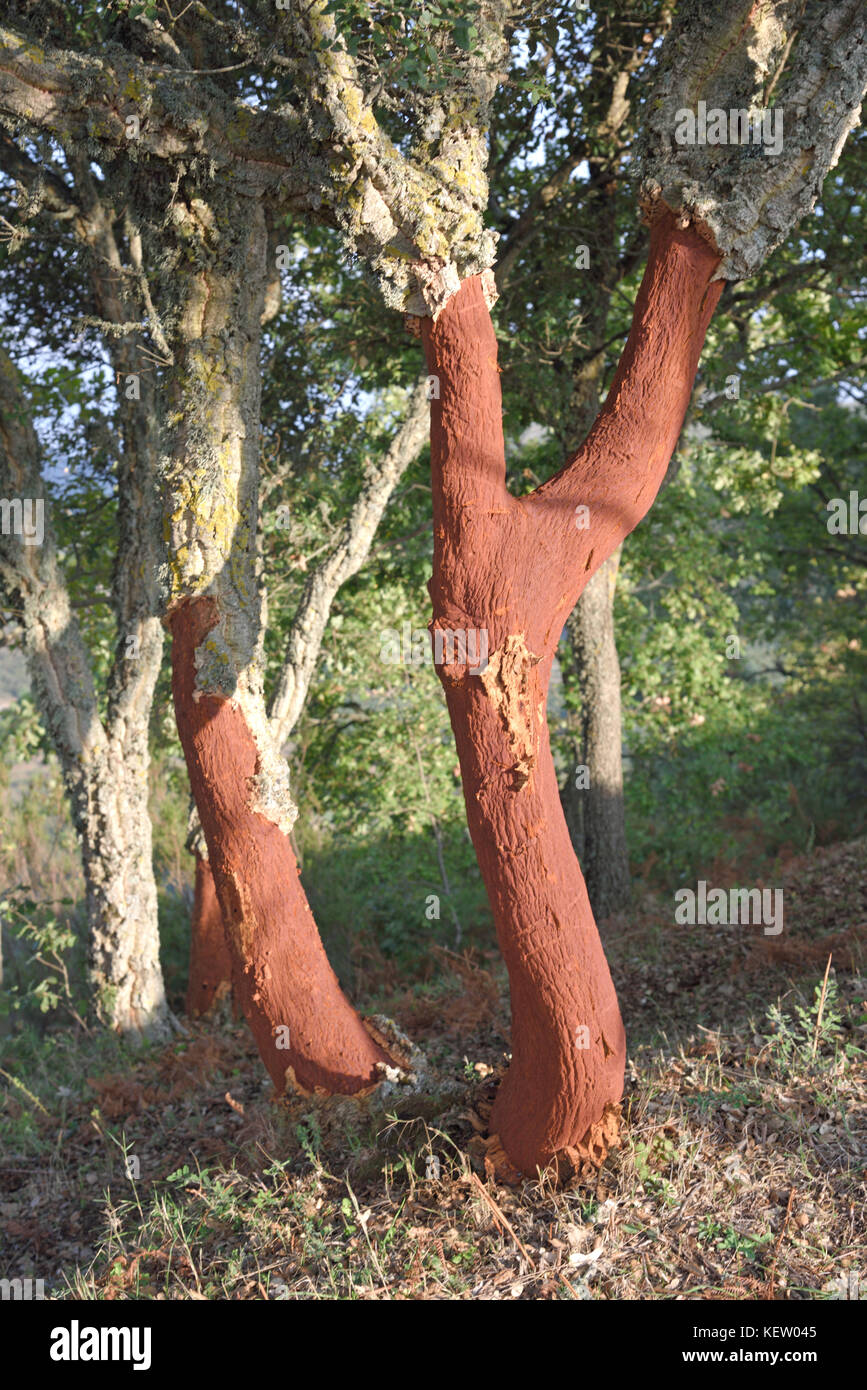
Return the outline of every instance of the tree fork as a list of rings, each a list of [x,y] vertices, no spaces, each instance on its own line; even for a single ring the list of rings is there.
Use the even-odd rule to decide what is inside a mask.
[[[481,277],[469,278],[436,318],[421,320],[429,371],[440,379],[440,397],[432,401],[431,432],[434,524],[433,629],[488,629],[489,665],[479,674],[460,664],[439,664],[460,761],[469,825],[511,981],[513,1059],[495,1102],[490,1124],[512,1162],[526,1174],[562,1155],[603,1154],[611,1109],[621,1098],[626,1040],[614,989],[563,814],[550,750],[545,707],[553,656],[565,621],[590,578],[649,509],[661,484],[684,418],[706,330],[723,285],[712,279],[721,261],[716,249],[662,204],[653,212],[649,260],[636,302],[632,328],[608,397],[584,445],[554,478],[522,499],[507,491],[496,341]],[[589,508],[589,527],[576,527],[576,508]]]

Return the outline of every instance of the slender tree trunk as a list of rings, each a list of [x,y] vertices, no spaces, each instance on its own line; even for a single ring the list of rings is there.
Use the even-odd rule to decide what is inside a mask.
[[[98,715],[87,654],[81,641],[51,552],[40,557],[38,579],[27,592],[19,586],[26,655],[34,696],[59,759],[82,854],[90,935],[91,973],[99,1011],[108,1023],[129,1035],[168,1036],[169,1023],[159,959],[156,892],[151,861],[151,830],[147,804],[148,762],[146,742],[133,747],[121,734],[107,735]]]
[[[388,1058],[344,996],[326,956],[302,888],[288,836],[297,813],[289,793],[288,772],[272,737],[262,691],[262,634],[255,564],[258,474],[260,376],[258,359],[267,241],[261,206],[246,199],[211,207],[196,199],[175,208],[189,246],[197,248],[197,270],[180,281],[183,298],[171,384],[173,430],[165,463],[170,581],[168,622],[172,635],[173,694],[178,728],[231,951],[240,1002],[269,1073],[280,1091],[293,1080],[305,1088],[352,1094],[378,1083]]]
[[[581,860],[590,899],[597,920],[602,920],[628,902],[630,886],[623,789],[620,667],[615,637],[613,605],[620,555],[619,547],[604,563],[587,586],[567,623],[567,633],[579,675],[581,694],[580,727],[580,778],[572,768],[564,795],[567,822],[575,846]]]
[[[156,889],[153,877],[148,799],[148,716],[163,644],[158,621],[140,612],[135,635],[140,639],[135,660],[124,666],[119,654],[110,677],[109,711],[105,726],[100,718],[89,657],[73,615],[59,565],[50,509],[42,486],[39,447],[13,365],[5,354],[0,359],[0,483],[7,495],[41,499],[44,507],[44,536],[40,544],[30,544],[14,534],[0,538],[0,573],[17,610],[34,697],[60,763],[73,820],[79,837],[85,878],[92,981],[99,1011],[110,1025],[129,1035],[168,1036],[170,1022],[160,967]]]
[[[603,1151],[610,1114],[621,1095],[626,1043],[617,1003],[583,880],[565,824],[548,741],[546,701],[552,661],[563,623],[594,573],[647,511],[658,489],[680,430],[702,344],[722,284],[710,282],[720,259],[710,246],[663,207],[653,223],[650,254],[628,341],[610,393],[585,444],[559,474],[527,497],[516,500],[506,488],[497,348],[481,278],[469,278],[436,319],[421,320],[429,371],[440,378],[440,399],[433,402],[431,431],[434,516],[433,630],[487,630],[490,658],[481,674],[461,663],[438,664],[458,750],[469,824],[511,983],[513,1061],[497,1095],[491,1123],[510,1160],[526,1173],[563,1154]],[[590,528],[576,528],[576,507],[589,507]]]
[[[564,678],[576,678],[580,694],[577,761],[583,771],[571,768],[561,794],[572,843],[582,865],[590,900],[597,922],[626,904],[630,883],[623,793],[620,671],[613,614],[620,548],[603,563],[582,593],[565,629],[571,650],[571,663],[564,664]],[[598,186],[589,197],[587,209],[592,219],[591,249],[593,277],[582,300],[586,335],[592,344],[605,344],[611,298],[618,280],[616,196],[614,190]],[[606,353],[603,345],[581,355],[573,367],[573,391],[567,416],[568,440],[583,439],[591,428],[599,408]],[[598,133],[614,140],[630,108],[624,94],[628,73],[620,68],[623,37],[616,20],[598,20],[613,47],[602,66],[604,89],[608,92]],[[589,161],[590,174],[600,178],[606,161],[601,155]],[[610,89],[609,71],[619,72]]]

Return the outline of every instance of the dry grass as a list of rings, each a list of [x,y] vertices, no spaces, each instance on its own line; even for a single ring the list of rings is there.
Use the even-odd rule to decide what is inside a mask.
[[[7,1044],[0,1065],[26,1085],[27,1093],[0,1076],[5,1155],[0,1173],[0,1214],[6,1237],[2,1274],[45,1279],[52,1298],[262,1299],[808,1299],[853,1296],[860,1270],[867,1295],[864,1235],[867,1138],[867,987],[856,952],[831,971],[820,1020],[816,1003],[831,934],[845,933],[862,919],[865,845],[825,850],[788,870],[787,939],[810,947],[783,960],[746,934],[721,944],[667,925],[661,903],[646,955],[639,949],[649,904],[608,931],[612,960],[633,1042],[625,1099],[623,1144],[599,1170],[558,1190],[545,1175],[514,1189],[499,1185],[484,1172],[483,1122],[509,1047],[502,975],[493,958],[440,956],[441,975],[424,993],[395,995],[389,1008],[425,1051],[433,1079],[426,1096],[395,1116],[350,1101],[333,1106],[273,1097],[245,1028],[226,1019],[196,1027],[175,1047],[130,1054],[114,1041],[59,1030],[15,1058]]]

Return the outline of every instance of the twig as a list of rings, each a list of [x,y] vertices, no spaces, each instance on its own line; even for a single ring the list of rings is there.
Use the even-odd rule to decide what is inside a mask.
[[[774,1301],[776,1269],[782,1242],[785,1236],[796,1192],[793,1187],[790,1192],[783,1222],[774,1250],[765,1296],[767,1301]]]
[[[829,955],[823,980],[811,1052],[811,1061],[814,1061],[816,1056],[820,1029],[825,1001],[830,968],[832,959],[832,952]]]
[[[483,1198],[490,1208],[495,1218],[512,1238],[531,1269],[536,1270],[535,1262],[503,1213],[474,1171],[471,1176]]]
[[[43,1114],[48,1115],[49,1113],[40,1100],[34,1095],[16,1078],[0,1067],[0,1075],[4,1076],[10,1083],[27,1096],[30,1101],[34,1103]]]

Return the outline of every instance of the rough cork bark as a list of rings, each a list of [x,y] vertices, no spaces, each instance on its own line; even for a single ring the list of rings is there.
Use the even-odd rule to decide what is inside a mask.
[[[100,718],[90,659],[73,614],[59,562],[50,509],[42,484],[39,446],[14,366],[5,354],[0,354],[0,488],[6,496],[44,499],[45,531],[43,543],[30,545],[14,534],[0,536],[0,576],[18,614],[34,698],[58,758],[81,850],[90,938],[90,965],[97,1007],[106,1023],[131,1036],[167,1037],[170,1023],[160,967],[156,891],[152,867],[151,826],[148,809],[148,715],[160,663],[161,635],[144,602],[136,615],[124,608],[124,585],[132,582],[124,564],[134,565],[142,540],[120,562],[115,592],[119,613],[126,612],[140,645],[137,660],[128,662],[119,651],[110,679],[107,721]],[[131,489],[142,484],[131,453],[122,470]],[[135,511],[134,489],[122,504]],[[121,628],[118,647],[127,645]]]
[[[311,570],[288,636],[283,664],[268,711],[273,739],[281,749],[289,739],[306,701],[334,598],[344,583],[362,568],[383,513],[400,479],[428,440],[429,414],[425,377],[412,391],[404,420],[381,460],[372,465],[335,545]],[[219,908],[207,854],[194,827],[190,842],[196,857],[196,890],[191,921],[191,945],[187,1008],[194,1016],[204,1013],[231,989],[231,956],[222,944],[213,916]]]

